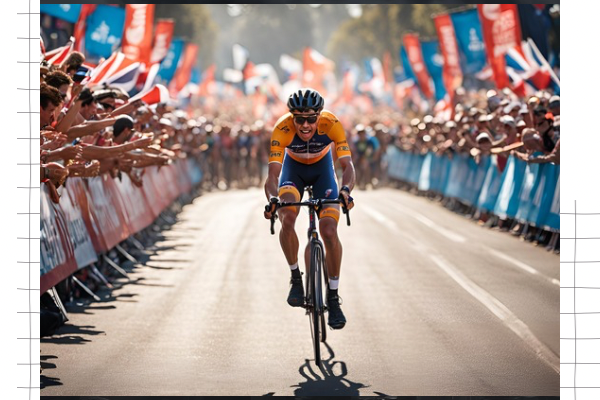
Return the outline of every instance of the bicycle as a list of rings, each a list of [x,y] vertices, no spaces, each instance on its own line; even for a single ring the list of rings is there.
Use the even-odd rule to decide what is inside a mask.
[[[320,354],[320,342],[326,343],[325,314],[327,307],[323,301],[323,279],[326,284],[328,281],[327,269],[324,265],[324,248],[322,243],[319,238],[316,226],[316,216],[321,210],[324,205],[333,204],[341,204],[343,212],[347,218],[347,225],[350,226],[349,210],[345,206],[341,196],[337,199],[313,199],[312,186],[307,186],[309,197],[306,202],[278,202],[276,198],[270,201],[276,205],[271,218],[271,235],[275,233],[274,228],[275,220],[277,219],[276,210],[284,207],[297,206],[305,206],[309,208],[309,219],[308,238],[310,245],[310,264],[306,282],[305,299],[304,307],[309,318],[316,365],[320,367],[321,363]],[[271,205],[267,205],[266,210],[268,211]],[[351,196],[348,200],[352,201]]]

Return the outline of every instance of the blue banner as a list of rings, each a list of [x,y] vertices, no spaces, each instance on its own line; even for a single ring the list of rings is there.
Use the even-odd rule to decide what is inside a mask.
[[[423,57],[428,71],[434,82],[435,88],[435,95],[436,101],[443,99],[447,92],[446,91],[443,80],[443,57],[439,48],[439,43],[436,39],[435,41],[421,42]]]
[[[415,83],[416,85],[417,80],[415,76],[409,61],[408,56],[404,47],[405,46],[401,46],[400,53],[400,57],[404,71],[404,75],[405,75],[407,79],[412,79]]]
[[[497,157],[491,157],[478,199],[478,208],[487,212],[493,211],[496,203],[501,183],[501,174],[497,165]]]
[[[540,10],[532,4],[517,4],[520,21],[521,29],[523,40],[530,37],[534,42],[546,60],[549,60],[549,32],[552,26],[552,21],[548,11],[548,6],[544,10]]]
[[[78,19],[81,10],[82,4],[40,4],[40,12],[53,16],[72,23],[76,23]]]
[[[542,164],[544,170],[540,170],[540,181],[536,191],[532,199],[533,207],[529,215],[528,220],[537,227],[543,227],[549,214],[550,209],[553,202],[556,188],[558,171],[555,164],[548,163],[546,164]]]
[[[486,56],[480,20],[476,9],[450,14],[461,55],[461,66],[465,74],[473,74],[482,70],[486,64]]]
[[[511,155],[509,158],[502,176],[502,182],[494,210],[494,213],[502,219],[510,218],[514,218],[517,212],[520,201],[520,193],[522,186],[525,169],[527,164]]]
[[[183,52],[185,45],[184,39],[174,38],[166,56],[161,63],[158,73],[158,77],[165,82],[166,86],[171,81],[176,71],[178,64]]]
[[[550,209],[543,224],[544,229],[548,229],[552,231],[560,231],[560,165],[555,166],[557,176],[554,193],[552,197],[552,201],[550,204]]]
[[[526,223],[529,215],[533,207],[532,197],[537,192],[542,174],[545,164],[527,164],[524,175],[520,196],[520,201],[517,213],[515,217],[520,223]]]
[[[86,52],[93,57],[102,57],[107,58],[120,46],[124,28],[125,16],[125,10],[118,7],[102,5],[98,5],[96,9],[87,19],[87,27],[85,41]]]

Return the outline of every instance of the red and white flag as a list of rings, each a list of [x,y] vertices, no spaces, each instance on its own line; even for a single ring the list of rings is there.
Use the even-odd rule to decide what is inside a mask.
[[[174,98],[181,91],[190,80],[192,70],[197,58],[199,48],[197,44],[187,43],[183,56],[179,63],[179,65],[169,86],[170,93]]]
[[[114,53],[96,68],[92,72],[89,80],[85,82],[86,86],[91,87],[106,84],[120,87],[127,91],[132,90],[135,86],[139,74],[140,62],[133,61],[120,52]]]
[[[60,65],[68,56],[73,50],[75,39],[74,37],[71,37],[65,46],[60,47],[51,51],[45,53],[45,59],[49,64],[54,65]]]
[[[129,100],[130,103],[139,100],[141,100],[148,105],[160,103],[164,103],[170,100],[169,92],[167,88],[160,84],[156,84],[149,90],[145,92],[141,92]]]

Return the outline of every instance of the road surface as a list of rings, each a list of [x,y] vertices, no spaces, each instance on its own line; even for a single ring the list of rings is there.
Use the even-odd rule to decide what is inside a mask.
[[[559,395],[559,257],[502,232],[485,229],[429,200],[394,189],[353,192],[356,202],[350,228],[341,219],[339,232],[344,248],[340,292],[348,323],[342,331],[328,331],[328,347],[321,350],[327,358],[321,371],[314,365],[308,319],[302,310],[287,306],[289,271],[276,236],[269,235],[269,223],[261,216],[265,200],[261,189],[205,193],[185,208],[145,266],[138,266],[130,275],[133,282],[101,295],[103,299],[69,313],[70,321],[51,338],[41,340],[42,396],[55,395],[397,395]],[[307,214],[303,210],[297,225],[302,249],[306,242]]]

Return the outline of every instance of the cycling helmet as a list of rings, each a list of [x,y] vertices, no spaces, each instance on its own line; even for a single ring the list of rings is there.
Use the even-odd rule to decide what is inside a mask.
[[[324,100],[320,94],[316,90],[308,88],[304,88],[306,89],[301,89],[291,94],[288,100],[287,104],[289,111],[302,111],[305,109],[310,109],[319,110],[324,107]]]

